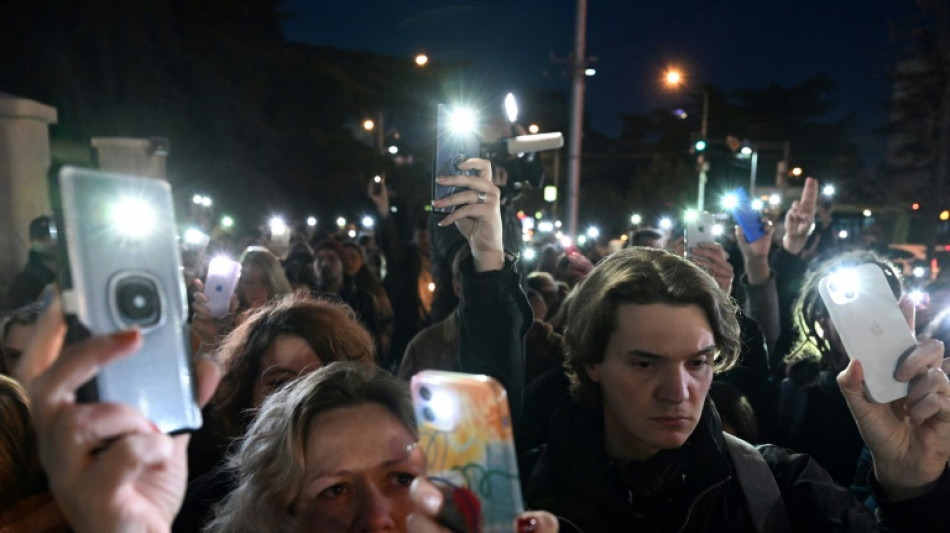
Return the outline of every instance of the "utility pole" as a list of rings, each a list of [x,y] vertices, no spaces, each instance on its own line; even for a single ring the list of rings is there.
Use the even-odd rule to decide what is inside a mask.
[[[577,235],[578,227],[579,194],[583,125],[583,117],[586,61],[585,52],[586,30],[587,0],[577,0],[576,8],[575,49],[571,59],[572,95],[570,125],[570,139],[568,169],[568,209],[567,232],[573,240]]]

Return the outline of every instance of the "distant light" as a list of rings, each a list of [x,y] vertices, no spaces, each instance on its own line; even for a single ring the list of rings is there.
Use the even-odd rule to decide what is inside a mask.
[[[543,212],[541,211],[536,211],[535,215],[534,213],[534,218],[537,220],[541,220],[543,217]]]
[[[522,240],[524,242],[530,242],[532,239],[531,231],[526,229],[524,231],[523,229]]]
[[[836,188],[835,186],[831,184],[826,184],[822,189],[822,194],[825,196],[830,197],[835,195],[836,193]]]
[[[528,261],[533,260],[536,258],[536,253],[534,249],[532,248],[526,248],[522,253],[521,257]]]
[[[336,223],[338,227],[342,228],[346,226],[346,220],[345,218],[341,216],[336,219]]]
[[[582,246],[587,243],[587,238],[585,235],[581,235],[577,237],[577,244],[581,246]]]
[[[508,121],[513,123],[517,121],[518,113],[518,108],[516,100],[514,94],[509,92],[505,97],[504,102],[504,106],[506,114]]]
[[[673,227],[673,223],[671,219],[667,217],[661,218],[658,224],[661,229],[668,230],[672,228]]]
[[[693,209],[687,209],[684,214],[684,221],[688,223],[694,222],[698,220],[699,214],[697,210]]]
[[[212,200],[209,196],[206,196],[202,197],[201,205],[205,207],[210,207],[212,204]]]
[[[193,196],[193,203],[199,205],[202,203],[203,197],[202,195],[198,194],[197,194]]]
[[[316,217],[312,216],[309,216],[306,222],[309,227],[313,227],[317,225],[317,221]]]
[[[705,140],[701,139],[695,142],[694,147],[696,151],[701,152],[705,150],[707,146],[707,142]]]
[[[382,179],[380,175],[376,175],[375,177],[374,175],[374,183],[381,183]]]
[[[397,213],[398,211],[398,210],[397,206],[394,205],[390,207],[390,212],[393,213]]]
[[[916,266],[912,269],[912,273],[915,278],[923,278],[926,274],[926,270],[924,267],[920,266]]]
[[[280,236],[285,234],[288,230],[286,223],[282,217],[275,216],[270,219],[269,224],[270,231],[272,236]]]
[[[642,222],[642,216],[639,214],[632,214],[630,220],[631,224],[636,225],[640,225]]]
[[[781,202],[781,196],[778,194],[773,194],[769,196],[768,201],[771,206],[776,206],[780,204]]]
[[[535,134],[539,132],[540,128],[538,124],[530,124],[528,127],[528,132],[532,134]]]
[[[535,219],[529,217],[525,217],[521,220],[523,229],[528,230],[532,230],[536,227]]]
[[[734,193],[728,193],[723,196],[720,202],[723,209],[730,211],[737,208],[739,203],[738,198]]]
[[[436,285],[434,282],[430,282],[429,284],[428,282],[427,288],[429,292],[434,292],[436,287]]]
[[[537,224],[537,230],[540,232],[553,232],[554,226],[551,222],[547,221],[542,221]]]
[[[562,235],[560,238],[560,243],[562,247],[566,249],[571,247],[573,243],[571,237],[567,235]]]
[[[797,177],[802,175],[803,171],[801,167],[794,167],[791,171],[792,175]]]
[[[415,58],[415,62],[417,66],[422,67],[426,65],[428,63],[429,59],[427,55],[425,54],[419,53]]]
[[[598,227],[590,226],[586,231],[586,236],[592,239],[597,239],[600,235],[600,231]]]
[[[363,227],[368,229],[373,227],[375,222],[375,220],[371,217],[367,215],[362,218],[361,223]]]
[[[740,154],[747,156],[751,155],[753,152],[752,148],[748,146],[743,146],[740,150]]]
[[[909,299],[913,302],[915,306],[919,306],[923,304],[926,299],[926,293],[919,289],[915,289],[908,292]],[[921,266],[917,268],[922,268]]]
[[[920,204],[916,202],[911,205],[912,210],[919,210],[920,206]]]
[[[184,239],[187,244],[196,245],[200,245],[204,243],[208,237],[207,235],[198,229],[194,228],[187,228],[184,233]]]
[[[586,68],[584,72],[586,77],[592,77],[596,75],[596,69],[592,68]]]
[[[939,214],[939,218],[941,221],[945,221],[950,220],[950,211],[946,210],[944,210]]]
[[[679,108],[672,111],[672,114],[681,120],[686,120],[684,119],[688,118],[688,113],[683,109]]]
[[[623,234],[620,236],[620,240],[623,241],[627,241],[629,237],[628,236],[627,234]]]
[[[863,216],[866,217],[871,217],[872,215],[872,213],[870,209],[864,209],[862,212]]]
[[[764,205],[763,201],[760,199],[756,198],[756,199],[751,200],[750,205],[752,209],[756,211],[760,211],[763,209]]]
[[[543,197],[546,202],[552,203],[557,200],[557,191],[558,193],[557,187],[552,185],[544,186],[543,193]]]
[[[559,228],[563,227],[562,226],[562,222],[559,220],[558,220],[554,222],[554,227]]]
[[[399,151],[398,147],[394,145],[390,145],[388,149],[388,152],[393,155],[397,154]]]
[[[848,238],[849,235],[847,230],[840,230],[838,234],[838,238],[843,240]]]
[[[665,76],[665,80],[667,84],[671,85],[675,85],[679,84],[682,80],[682,75],[677,69],[671,69],[666,72]]]
[[[222,228],[229,229],[234,226],[234,220],[231,216],[225,215],[221,217],[220,224]]]
[[[352,229],[350,229],[347,234],[348,234],[349,238],[355,238],[357,234],[356,230]]]
[[[373,120],[369,119],[367,119],[363,121],[362,126],[366,131],[371,131],[375,128],[375,124]]]

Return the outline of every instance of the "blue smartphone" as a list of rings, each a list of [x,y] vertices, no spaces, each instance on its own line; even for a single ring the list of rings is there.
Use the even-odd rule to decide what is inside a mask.
[[[737,199],[736,206],[729,211],[733,217],[741,227],[747,241],[751,243],[760,239],[766,235],[762,222],[761,214],[751,206],[751,200],[743,187],[739,187],[733,193]]]
[[[456,166],[461,162],[473,157],[478,157],[480,153],[480,144],[477,134],[477,117],[473,111],[461,108],[453,108],[444,104],[439,104],[435,156],[433,170],[433,178],[432,198],[436,199],[448,196],[464,189],[460,187],[439,185],[434,179],[439,176],[462,175],[474,175],[473,171],[462,171]],[[455,205],[441,208],[434,207],[432,211],[444,213],[454,211]]]

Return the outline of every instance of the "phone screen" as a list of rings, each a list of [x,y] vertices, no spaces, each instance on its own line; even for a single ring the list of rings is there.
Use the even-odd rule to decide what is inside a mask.
[[[474,174],[473,172],[458,170],[457,164],[467,159],[480,156],[480,145],[477,135],[476,122],[477,118],[474,113],[460,108],[452,108],[444,104],[439,104],[435,158],[433,169],[433,184],[432,199],[450,196],[462,188],[451,186],[443,186],[436,183],[435,178],[439,176]],[[432,209],[437,212],[451,212],[456,206]]]

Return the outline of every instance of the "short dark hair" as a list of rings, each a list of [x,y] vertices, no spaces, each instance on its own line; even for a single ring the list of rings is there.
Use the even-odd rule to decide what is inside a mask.
[[[731,369],[737,362],[740,350],[740,334],[735,303],[722,292],[714,279],[699,266],[677,255],[664,250],[642,247],[631,247],[617,252],[607,257],[577,285],[572,296],[564,339],[566,356],[565,365],[573,398],[592,406],[601,406],[601,388],[587,374],[586,367],[603,362],[609,338],[616,328],[617,309],[622,303],[641,304],[696,305],[702,309],[711,327],[717,349],[714,366],[719,372]]]

